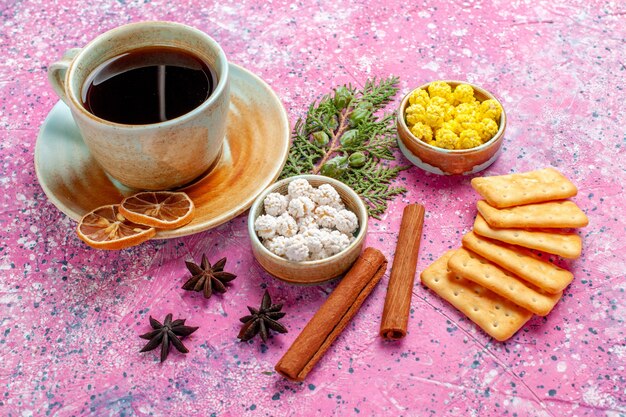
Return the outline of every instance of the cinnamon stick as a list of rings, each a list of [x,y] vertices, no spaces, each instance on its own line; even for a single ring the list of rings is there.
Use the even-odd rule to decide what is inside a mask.
[[[421,204],[411,204],[404,208],[396,250],[392,266],[384,308],[380,331],[381,338],[390,339],[402,339],[406,334],[410,309],[411,299],[423,226],[425,210]]]
[[[295,381],[302,381],[319,360],[357,312],[364,301],[385,273],[387,265],[387,260],[381,252],[372,248],[366,248],[346,275],[305,327],[284,355],[275,366],[276,371],[288,379]]]

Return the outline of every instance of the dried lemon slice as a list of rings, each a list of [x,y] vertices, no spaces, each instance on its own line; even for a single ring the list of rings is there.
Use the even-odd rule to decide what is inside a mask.
[[[129,197],[125,198],[120,205],[120,213],[133,222],[140,224],[162,229],[174,229],[182,226],[190,222],[194,215],[195,208],[193,202],[185,192],[176,192],[160,191],[158,192],[141,192]]]
[[[143,225],[137,224],[125,218],[119,211],[119,205],[109,205],[97,208],[83,217],[78,224],[77,231],[79,238],[92,247],[100,249],[117,250],[140,244],[154,236],[157,232],[154,228]]]

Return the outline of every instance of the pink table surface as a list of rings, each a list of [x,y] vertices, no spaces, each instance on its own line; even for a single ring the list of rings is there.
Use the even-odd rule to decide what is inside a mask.
[[[2,195],[0,199],[0,410],[2,416],[86,415],[109,416],[307,416],[314,415],[419,416],[447,414],[461,416],[626,416],[625,261],[625,130],[624,103],[626,7],[622,2],[587,1],[325,2],[306,0],[290,2],[235,1],[209,2],[146,0],[90,1],[6,1],[1,2],[0,141]],[[94,251],[75,236],[75,224],[48,201],[35,177],[33,155],[38,129],[57,99],[46,80],[46,68],[68,48],[80,46],[103,31],[128,22],[153,19],[172,20],[198,27],[220,41],[230,60],[258,74],[272,86],[283,101],[293,124],[310,102],[340,83],[362,84],[367,77],[401,76],[401,90],[393,105],[414,86],[436,79],[465,79],[486,87],[502,99],[510,119],[502,155],[485,174],[499,174],[554,166],[571,178],[581,190],[575,200],[591,218],[589,226],[579,231],[585,242],[582,258],[565,263],[576,277],[553,312],[546,318],[535,317],[507,343],[497,343],[416,280],[408,335],[402,342],[386,343],[377,336],[388,273],[304,384],[288,382],[272,371],[273,367],[334,286],[296,287],[281,283],[264,272],[251,256],[245,214],[211,231],[169,241],[154,241],[119,252]],[[381,221],[371,220],[367,243],[392,258],[403,206],[410,202],[423,202],[428,209],[418,272],[447,249],[459,245],[462,234],[471,228],[477,197],[469,185],[470,177],[439,177],[412,167],[397,181],[410,191],[395,201]],[[273,337],[268,343],[240,343],[236,338],[247,305],[257,305],[266,287],[285,306],[288,334]],[[144,342],[138,335],[147,331],[149,314],[161,319],[169,312],[201,328],[184,342],[191,350],[186,356],[173,351],[162,365],[154,352],[138,354]],[[229,256],[228,268],[239,276],[228,292],[208,300],[179,289],[187,274],[183,260],[198,260],[204,252],[212,259]]]

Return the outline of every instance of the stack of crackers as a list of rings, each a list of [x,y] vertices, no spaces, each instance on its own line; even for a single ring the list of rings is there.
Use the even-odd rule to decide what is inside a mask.
[[[577,187],[555,169],[547,168],[524,173],[475,178],[471,181],[472,187],[485,199],[477,202],[478,211],[473,230],[462,238],[463,248],[448,251],[420,274],[422,283],[460,310],[496,340],[505,341],[514,334],[535,314],[545,317],[552,309],[574,277],[571,273],[546,260],[548,253],[573,260],[581,255],[582,239],[570,229],[588,225],[588,218],[575,203],[566,199],[577,195]]]

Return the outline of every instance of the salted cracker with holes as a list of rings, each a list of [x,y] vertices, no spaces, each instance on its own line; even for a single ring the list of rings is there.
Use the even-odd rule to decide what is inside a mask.
[[[488,260],[549,293],[554,294],[558,293],[567,287],[573,279],[572,273],[553,264],[540,259],[531,252],[518,246],[514,246],[484,238],[472,232],[468,232],[462,239],[463,246]]]
[[[471,180],[472,187],[493,207],[502,208],[548,201],[565,199],[577,195],[577,187],[557,170],[552,168],[545,168],[538,170],[522,173],[485,177],[476,177]]]
[[[533,285],[515,276],[511,273],[490,262],[486,259],[464,248],[457,250],[448,262],[448,267],[455,273],[484,287],[509,300],[531,312],[541,316],[547,315],[561,298],[562,293],[550,294],[544,292]]]
[[[588,225],[588,219],[584,212],[573,202],[568,200],[538,203],[499,209],[491,206],[486,201],[480,200],[477,204],[478,210],[490,226],[502,228],[530,228],[534,227],[547,228],[573,228],[584,227]]]
[[[558,255],[564,258],[574,259],[580,257],[582,250],[582,241],[581,237],[573,233],[561,233],[522,229],[504,228],[491,228],[480,214],[477,214],[474,224],[473,231],[477,234],[489,238],[524,247]]]
[[[448,267],[448,262],[456,250],[449,250],[422,272],[421,277],[422,283],[459,310],[491,336],[499,341],[505,341],[512,336],[532,317],[532,313],[510,301],[471,281],[454,274]]]

